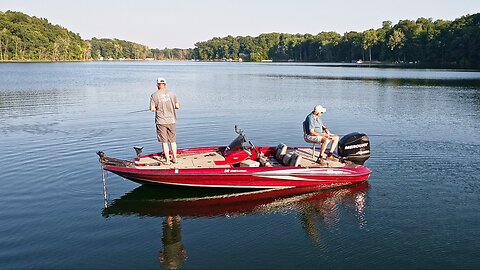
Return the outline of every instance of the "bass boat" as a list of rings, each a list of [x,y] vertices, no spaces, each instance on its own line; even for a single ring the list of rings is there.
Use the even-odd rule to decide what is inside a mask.
[[[332,188],[360,183],[368,180],[372,171],[363,165],[370,155],[370,143],[367,135],[355,132],[343,136],[338,145],[338,156],[319,163],[319,159],[315,152],[315,144],[311,147],[289,147],[283,143],[276,146],[255,146],[251,141],[247,140],[245,133],[235,126],[235,130],[238,135],[228,146],[215,146],[181,149],[177,151],[177,163],[166,164],[163,152],[145,155],[141,155],[141,148],[136,148],[137,157],[130,160],[124,160],[106,156],[104,152],[97,152],[100,161],[104,169],[127,179],[143,184],[156,184],[199,187],[263,189],[305,187]]]

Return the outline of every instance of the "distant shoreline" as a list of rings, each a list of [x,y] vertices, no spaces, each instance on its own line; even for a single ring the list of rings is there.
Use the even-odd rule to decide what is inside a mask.
[[[3,26],[0,41],[0,61],[10,63],[88,62],[98,60],[110,61],[181,60],[197,59],[208,62],[250,62],[273,63],[285,62],[308,63],[326,66],[374,67],[416,69],[428,68],[435,69],[480,69],[479,37],[480,21],[480,13],[463,16],[452,21],[439,19],[435,21],[431,18],[419,18],[415,20],[401,20],[395,24],[390,21],[383,21],[380,28],[361,31],[349,31],[342,34],[334,32],[321,32],[317,34],[263,33],[257,36],[233,36],[217,37],[195,43],[195,47],[186,49],[177,48],[153,49],[139,43],[113,38],[93,38],[89,40],[83,40],[80,35],[58,25],[50,24],[47,19],[36,18],[20,12],[10,11],[0,12],[0,20]]]
[[[362,68],[387,68],[410,69],[447,69],[479,72],[480,69],[458,67],[454,65],[436,66],[426,64],[412,63],[378,63],[380,62],[370,63],[366,62],[360,63],[356,63],[334,62],[330,63],[320,62],[294,61],[271,61],[267,62],[242,62],[245,63],[253,63],[265,65],[276,65],[280,64],[285,65],[298,65],[326,67],[339,67]],[[228,63],[232,62],[237,63],[243,63],[238,61],[207,60],[196,60],[174,59],[155,60],[133,59],[125,59],[119,60],[113,59],[115,60],[59,60],[55,61],[51,60],[14,60],[0,61],[0,64],[5,63],[78,63],[99,62],[97,63],[106,62],[104,63],[111,62],[191,62],[214,63]]]

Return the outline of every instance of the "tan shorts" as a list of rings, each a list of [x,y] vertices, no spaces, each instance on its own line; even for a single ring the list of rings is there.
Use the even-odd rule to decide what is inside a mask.
[[[330,140],[338,139],[338,136],[336,135],[332,135],[327,138],[325,138],[322,136],[318,136],[304,135],[305,140],[307,141],[307,140],[311,142],[319,143],[319,144],[326,140],[328,141],[326,142],[332,141]],[[324,134],[326,133],[322,133],[322,135]]]
[[[157,137],[158,141],[163,143],[168,142],[176,142],[176,124],[156,124]]]
[[[317,136],[305,135],[304,138],[305,136],[305,141],[310,141],[311,143],[315,142],[316,143],[322,143],[322,142],[324,139],[325,138],[321,136]]]

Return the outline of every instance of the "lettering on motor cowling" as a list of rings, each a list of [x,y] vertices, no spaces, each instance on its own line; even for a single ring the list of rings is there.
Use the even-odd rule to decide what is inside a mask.
[[[345,146],[346,151],[347,150],[352,149],[362,148],[368,146],[368,142],[366,143],[359,144],[353,145],[349,145]]]

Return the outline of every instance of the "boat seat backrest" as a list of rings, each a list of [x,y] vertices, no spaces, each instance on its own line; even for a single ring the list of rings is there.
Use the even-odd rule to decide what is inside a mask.
[[[286,166],[289,166],[291,158],[292,158],[292,153],[288,153],[286,154],[285,154],[283,158],[281,163]]]
[[[293,153],[291,158],[290,159],[289,166],[294,167],[298,167],[300,164],[302,160],[302,156],[295,152],[296,153]]]
[[[282,162],[283,158],[287,152],[288,147],[284,144],[282,143],[277,146],[276,151],[275,158],[280,162]]]

